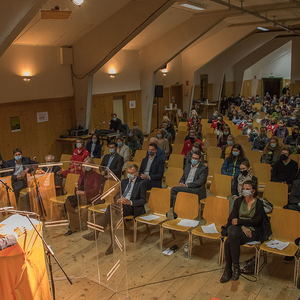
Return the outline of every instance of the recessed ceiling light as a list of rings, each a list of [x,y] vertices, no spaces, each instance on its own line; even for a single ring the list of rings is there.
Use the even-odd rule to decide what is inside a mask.
[[[85,0],[72,0],[73,4],[77,5],[78,6],[82,5],[83,4]]]
[[[202,7],[197,5],[198,4],[186,3],[182,3],[180,4],[179,5],[179,6],[193,10],[200,11],[204,10],[205,8]]]
[[[257,29],[261,31],[269,31],[269,29],[264,27],[258,26]]]

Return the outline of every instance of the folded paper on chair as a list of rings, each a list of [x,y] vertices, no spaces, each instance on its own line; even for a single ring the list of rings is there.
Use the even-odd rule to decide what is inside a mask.
[[[213,224],[205,225],[201,226],[202,231],[207,234],[210,234],[219,233],[217,229],[216,228],[215,223],[211,223]]]
[[[199,221],[186,219],[181,219],[179,223],[176,225],[187,227],[196,227],[199,223]]]
[[[150,215],[142,216],[140,218],[147,221],[151,221],[157,219],[161,218],[160,217],[156,215],[152,214],[148,214]]]
[[[282,250],[286,248],[287,246],[288,248],[289,242],[284,242],[277,240],[272,240],[267,242],[266,241],[266,245],[271,248],[276,249],[281,251]]]

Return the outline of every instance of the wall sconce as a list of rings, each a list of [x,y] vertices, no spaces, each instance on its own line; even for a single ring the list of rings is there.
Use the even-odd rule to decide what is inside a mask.
[[[163,76],[167,76],[168,70],[167,68],[164,68],[159,71],[161,71]]]
[[[111,79],[115,79],[117,74],[109,74],[109,76]]]
[[[23,72],[22,77],[23,81],[27,83],[30,82],[33,76],[32,76],[31,72],[25,71],[27,72]]]

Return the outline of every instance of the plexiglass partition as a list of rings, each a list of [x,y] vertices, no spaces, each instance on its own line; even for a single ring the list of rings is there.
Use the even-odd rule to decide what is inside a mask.
[[[50,246],[67,274],[72,279],[87,278],[110,290],[114,291],[119,299],[126,299],[128,291],[127,284],[127,272],[122,205],[117,203],[121,193],[119,180],[109,169],[90,163],[68,162],[60,162],[24,166],[20,169],[15,168],[7,169],[0,169],[0,207],[13,207],[18,210],[36,212],[44,224],[44,238]],[[53,272],[54,280],[66,280],[58,265],[53,264]]]

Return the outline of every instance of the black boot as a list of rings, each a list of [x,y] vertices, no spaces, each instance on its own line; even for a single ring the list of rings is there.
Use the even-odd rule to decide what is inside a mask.
[[[226,264],[222,277],[220,279],[220,283],[225,283],[229,281],[232,277],[232,271],[231,266],[227,265]]]
[[[233,269],[232,280],[233,280],[235,281],[239,279],[240,273],[240,268],[239,264],[233,264]]]

